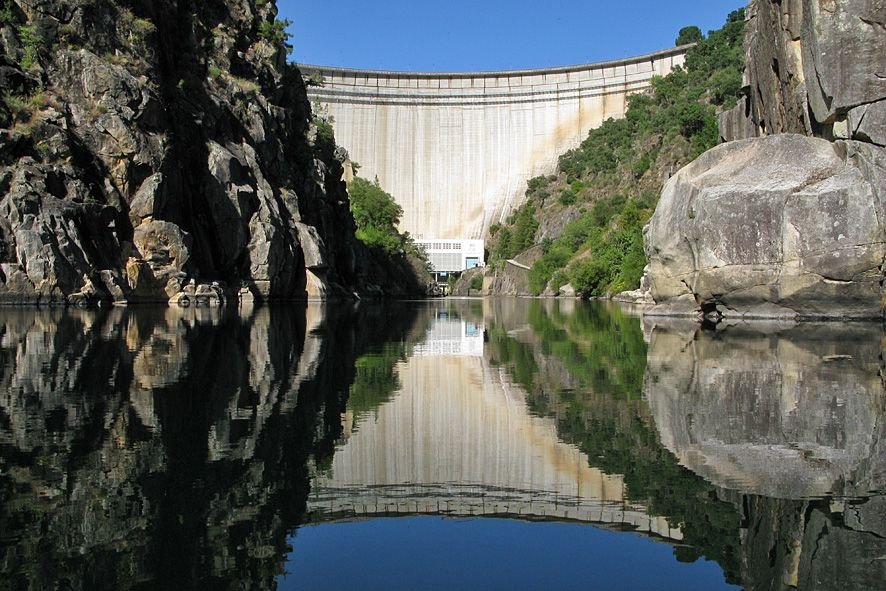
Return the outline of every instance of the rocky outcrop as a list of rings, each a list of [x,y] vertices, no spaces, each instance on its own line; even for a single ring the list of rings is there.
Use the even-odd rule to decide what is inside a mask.
[[[789,134],[727,143],[709,151],[676,174],[665,186],[659,205],[645,232],[652,297],[663,305],[650,310],[650,314],[682,312],[695,315],[699,310],[726,316],[780,317],[877,317],[882,313],[881,285],[886,254],[886,152],[871,145],[852,141],[835,142]]]
[[[886,34],[886,4],[881,0],[780,0],[752,0],[747,12],[746,47],[746,96],[734,110],[719,115],[721,138],[734,141],[709,151],[669,180],[644,236],[656,314],[777,317],[882,317],[883,305],[886,174]]]
[[[488,283],[491,281],[486,279],[485,268],[479,268],[469,269],[462,273],[451,289],[450,295],[459,296],[480,296],[487,292],[483,287],[483,283]]]
[[[484,288],[488,293],[500,295],[529,296],[534,295],[529,285],[529,268],[542,257],[542,250],[540,246],[533,246],[516,257],[492,269],[491,279],[488,279],[489,275],[488,270],[484,282]]]
[[[747,12],[748,22],[746,37],[746,81],[748,89],[746,102],[721,118],[721,135],[727,140],[748,138],[748,128],[754,130],[753,134],[798,133],[829,138],[854,139],[886,146],[886,51],[886,4],[881,0],[752,0]]]
[[[119,301],[166,301],[180,293],[191,280],[208,287],[213,281],[233,296],[242,290],[257,299],[323,297],[371,291],[420,293],[421,283],[412,280],[407,264],[395,283],[378,278],[376,262],[355,239],[341,163],[329,134],[317,132],[300,72],[286,62],[285,39],[274,3],[234,0],[214,2],[119,0],[8,0],[0,24],[0,75],[5,93],[0,109],[0,301],[20,303],[80,303],[103,299]]]

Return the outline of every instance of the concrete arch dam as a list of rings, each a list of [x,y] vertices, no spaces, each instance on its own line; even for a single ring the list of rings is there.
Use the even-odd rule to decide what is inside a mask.
[[[561,153],[573,148],[606,119],[624,116],[628,95],[648,90],[652,76],[664,76],[684,62],[686,46],[616,61],[548,69],[471,73],[421,73],[370,71],[307,65],[299,66],[305,76],[324,80],[322,86],[308,88],[308,96],[333,117],[337,142],[348,150],[352,160],[359,163],[361,177],[379,179],[382,187],[393,195],[405,212],[399,226],[417,238],[484,239],[490,225],[502,221],[523,200],[528,178],[552,172]]]

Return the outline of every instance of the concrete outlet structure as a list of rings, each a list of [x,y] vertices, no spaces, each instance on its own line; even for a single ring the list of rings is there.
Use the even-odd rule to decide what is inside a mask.
[[[465,270],[485,265],[484,241],[476,239],[448,239],[436,238],[426,239],[420,238],[415,240],[416,244],[424,248],[428,255],[428,259],[435,273],[459,273]]]
[[[323,80],[323,86],[309,86],[307,95],[333,118],[337,142],[348,150],[352,160],[359,163],[361,177],[378,178],[382,187],[394,196],[404,211],[400,227],[418,239],[484,239],[491,224],[502,222],[523,199],[528,178],[553,172],[560,154],[578,145],[590,131],[607,119],[624,116],[628,95],[649,89],[651,77],[666,75],[684,62],[686,46],[622,60],[552,69],[471,73],[420,73],[369,71],[305,65],[299,66],[306,77]]]

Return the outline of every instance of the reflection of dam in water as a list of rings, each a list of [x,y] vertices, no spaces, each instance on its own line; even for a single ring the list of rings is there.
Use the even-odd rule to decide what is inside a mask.
[[[426,336],[426,340],[415,347],[416,354],[397,366],[401,387],[392,399],[354,422],[352,415],[345,416],[345,435],[329,469],[315,477],[307,509],[322,519],[401,514],[441,514],[455,516],[506,516],[524,519],[561,519],[623,526],[675,540],[683,539],[679,529],[670,527],[664,517],[650,516],[643,506],[626,501],[623,478],[590,467],[588,458],[575,447],[558,440],[555,420],[530,415],[524,391],[507,379],[504,370],[490,366],[482,356],[483,326],[459,319],[437,317]]]
[[[457,317],[451,317],[444,311],[438,311],[424,341],[415,345],[413,352],[414,356],[463,356],[482,357],[483,353],[484,327],[479,323]]]

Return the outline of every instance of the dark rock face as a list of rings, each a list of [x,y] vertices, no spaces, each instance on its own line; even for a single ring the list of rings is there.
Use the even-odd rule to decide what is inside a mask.
[[[658,305],[652,313],[695,316],[820,317],[881,317],[883,313],[886,162],[886,3],[882,0],[752,0],[747,12],[746,55],[747,95],[734,110],[720,114],[720,135],[727,143],[708,152],[670,179],[644,236],[653,298]]]
[[[802,54],[800,41],[802,28],[803,0],[787,0],[783,2],[751,2],[748,11],[749,24],[746,34],[746,74],[751,86],[749,102],[750,119],[761,135],[769,133],[798,133],[805,134],[811,131],[806,108],[806,87],[804,81]]]
[[[54,303],[95,298],[134,301],[167,301],[192,280],[227,284],[232,292],[244,286],[257,299],[323,297],[365,291],[374,276],[373,262],[353,237],[353,224],[341,166],[330,143],[318,137],[299,71],[286,63],[282,41],[269,34],[276,17],[276,5],[249,1],[127,0],[16,0],[10,4],[12,22],[3,22],[0,38],[0,77],[10,92],[0,108],[0,206],[4,218],[0,228],[0,301]],[[409,293],[415,287],[401,278],[394,291]]]
[[[783,589],[843,591],[856,590],[860,591],[880,588],[886,572],[881,557],[886,549],[886,542],[879,533],[883,525],[883,505],[886,498],[879,496],[850,502],[834,501],[786,500],[752,496],[742,498],[744,554],[742,580],[746,589],[777,591]]]

